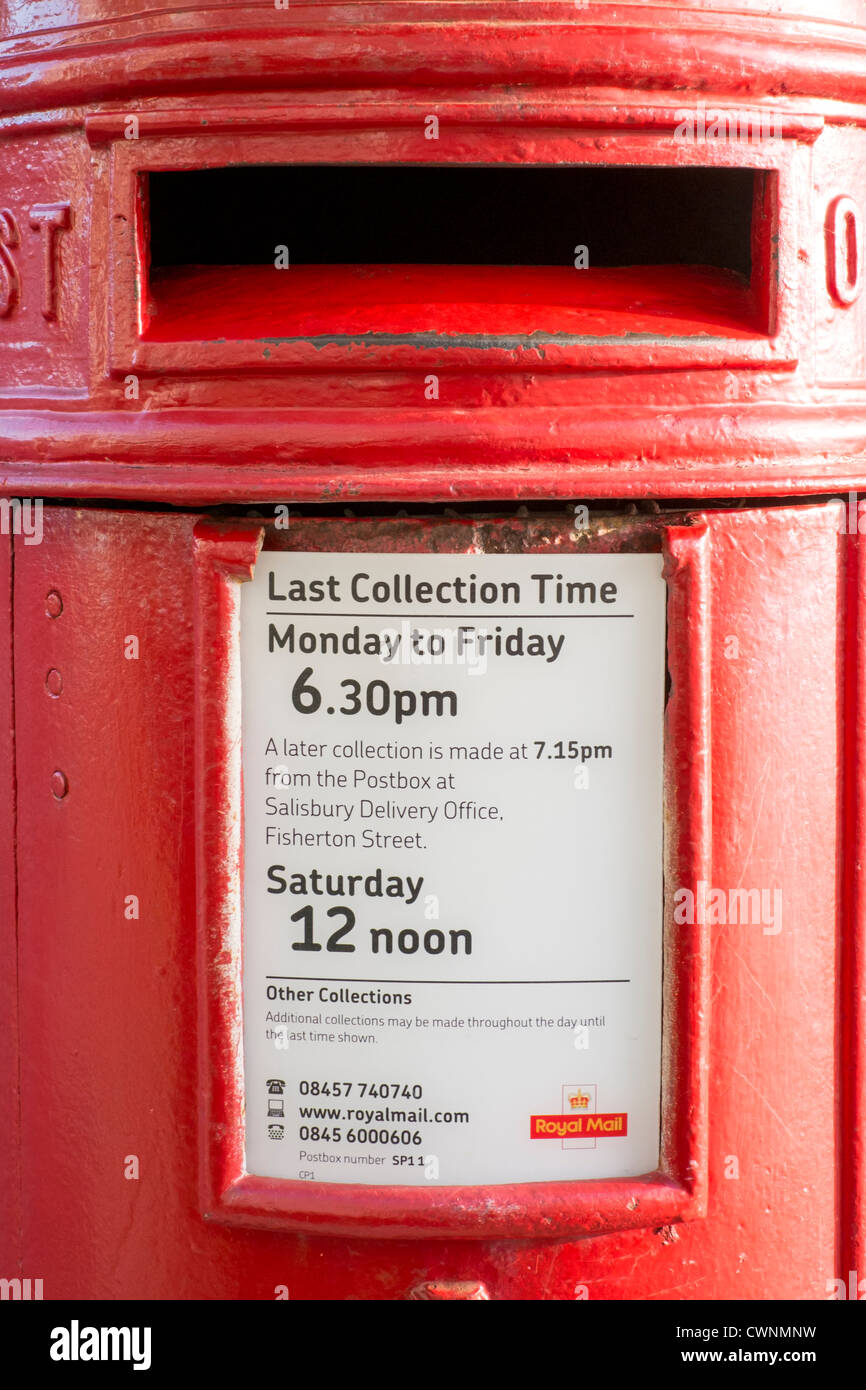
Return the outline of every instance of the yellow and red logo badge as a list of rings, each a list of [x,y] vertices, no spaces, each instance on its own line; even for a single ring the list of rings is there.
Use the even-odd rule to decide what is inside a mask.
[[[530,1117],[530,1139],[556,1139],[614,1137],[627,1135],[627,1112],[610,1112],[612,1113],[561,1115],[534,1115]]]

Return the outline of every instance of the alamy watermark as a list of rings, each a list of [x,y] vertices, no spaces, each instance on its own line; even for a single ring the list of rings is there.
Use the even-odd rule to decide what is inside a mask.
[[[19,535],[23,537],[25,545],[40,545],[43,538],[43,499],[20,498],[0,498],[0,535]]]
[[[710,142],[736,142],[759,143],[783,138],[783,126],[778,113],[767,111],[754,112],[730,111],[698,107],[692,110],[686,109],[675,111],[675,118],[678,123],[674,131],[675,140],[699,143]]]
[[[839,497],[831,498],[830,502],[835,503],[842,507],[838,529],[839,534],[866,534],[866,499],[861,500],[856,492],[848,492],[846,501]]]
[[[844,1278],[828,1279],[826,1283],[826,1291],[831,1297],[831,1301],[866,1301],[866,1278],[858,1278],[858,1272],[853,1270],[848,1272],[847,1282]]]
[[[30,1301],[43,1299],[43,1278],[20,1278],[0,1278],[0,1301]]]
[[[132,1370],[149,1370],[151,1362],[152,1329],[147,1326],[83,1326],[74,1318],[68,1327],[61,1325],[52,1329],[49,1356],[54,1361],[122,1361],[132,1363]]]
[[[674,893],[674,922],[680,925],[697,923],[701,925],[762,925],[764,935],[776,935],[782,930],[782,890],[778,888],[742,888],[723,889],[711,886],[708,882],[699,880],[694,891],[688,888],[677,888]]]
[[[501,652],[503,640],[500,626],[492,630],[468,625],[458,625],[456,629],[420,627],[404,619],[398,628],[383,628],[378,633],[381,643],[379,658],[383,664],[417,666],[464,666],[470,676],[483,675],[487,670],[489,650]],[[508,636],[506,643],[517,639]]]

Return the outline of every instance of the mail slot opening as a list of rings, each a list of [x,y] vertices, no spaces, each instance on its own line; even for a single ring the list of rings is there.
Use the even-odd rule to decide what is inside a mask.
[[[403,340],[428,335],[485,346],[487,339],[732,336],[747,337],[772,332],[773,176],[749,169],[638,167],[299,166],[295,165],[152,172],[141,181],[141,253],[146,285],[141,317],[143,337],[150,340],[339,339]]]

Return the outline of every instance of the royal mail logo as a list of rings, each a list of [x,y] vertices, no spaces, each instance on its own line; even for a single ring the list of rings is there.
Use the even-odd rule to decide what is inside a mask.
[[[581,1109],[586,1110],[589,1106],[591,1097],[585,1091],[579,1090],[569,1095],[568,1100],[571,1110],[576,1110]]]
[[[569,1115],[534,1115],[530,1117],[530,1139],[556,1139],[614,1137],[627,1135],[627,1112]]]

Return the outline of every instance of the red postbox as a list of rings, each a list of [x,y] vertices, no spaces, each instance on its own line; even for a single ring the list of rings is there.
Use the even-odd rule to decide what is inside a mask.
[[[3,1001],[3,1260],[13,1296],[36,1279],[45,1298],[382,1299],[807,1299],[860,1296],[863,1260],[863,1095],[861,533],[866,345],[862,297],[866,5],[840,0],[819,20],[805,0],[714,5],[495,4],[262,7],[132,13],[117,0],[65,4],[46,27],[37,5],[7,4],[0,48],[0,391],[3,473]]]

